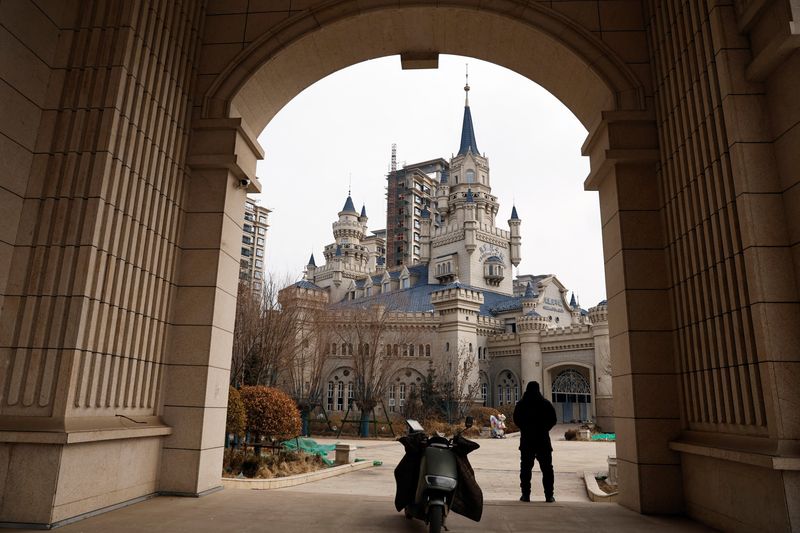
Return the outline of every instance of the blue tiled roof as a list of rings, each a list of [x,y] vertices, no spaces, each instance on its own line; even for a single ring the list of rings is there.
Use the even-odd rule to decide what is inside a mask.
[[[513,220],[519,220],[519,219],[516,208],[515,206],[512,206],[512,210],[511,217],[509,217]]]
[[[577,306],[575,295],[575,294],[573,291],[570,302],[570,307],[572,308],[576,308]]]
[[[458,155],[463,155],[470,151],[475,154],[479,154],[477,146],[471,113],[469,105],[465,105],[463,118],[461,140]]]
[[[504,262],[497,256],[490,256],[486,261],[486,263],[498,263],[502,264]]]
[[[539,313],[534,310],[530,310],[532,311],[527,312],[524,316],[538,317],[541,316]]]
[[[367,217],[366,211],[365,209],[365,205],[362,205],[362,209],[360,215],[360,217]]]
[[[391,271],[393,272],[389,272],[389,274],[390,278],[395,279],[399,279],[401,275],[401,271]]]
[[[483,290],[484,303],[481,307],[479,314],[483,316],[492,316],[497,314],[509,312],[522,309],[522,298],[505,295]]]
[[[535,291],[531,282],[528,282],[527,285],[524,295],[524,298],[529,299],[535,298],[537,295],[536,291]]]
[[[357,212],[354,206],[352,199],[350,195],[349,194],[342,210],[344,212],[351,212],[357,214]]]
[[[497,314],[518,310],[522,308],[521,298],[488,291],[455,282],[445,286],[432,284],[427,284],[427,265],[421,264],[412,266],[407,270],[415,275],[425,275],[415,285],[410,288],[353,300],[345,300],[336,304],[335,307],[363,307],[376,304],[385,303],[390,304],[394,310],[408,312],[430,312],[434,310],[431,301],[431,295],[435,292],[451,288],[461,288],[474,290],[483,293],[484,301],[479,310],[479,316],[493,316]]]
[[[383,276],[381,275],[376,275],[371,277],[373,283],[376,284],[380,284],[382,280]]]
[[[312,253],[309,260],[308,265],[309,266],[316,266],[315,259],[313,253]]]
[[[360,280],[356,280],[355,283],[356,288],[360,288],[358,289],[364,288],[365,284],[365,280],[363,279],[358,279]]]
[[[311,282],[306,280],[301,280],[292,285],[298,288],[316,290],[321,291],[325,290]]]

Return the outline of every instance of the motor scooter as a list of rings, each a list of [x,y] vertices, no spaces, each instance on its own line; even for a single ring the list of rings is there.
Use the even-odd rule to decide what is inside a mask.
[[[407,452],[394,471],[397,485],[395,504],[397,511],[403,510],[407,519],[417,518],[428,524],[430,533],[439,533],[444,526],[450,510],[476,521],[480,521],[483,503],[482,492],[475,479],[473,470],[467,458],[468,454],[478,448],[478,444],[462,436],[462,429],[449,439],[440,434],[426,435],[422,426],[416,420],[406,420],[410,432],[399,439]],[[472,426],[472,417],[467,417],[465,429]]]

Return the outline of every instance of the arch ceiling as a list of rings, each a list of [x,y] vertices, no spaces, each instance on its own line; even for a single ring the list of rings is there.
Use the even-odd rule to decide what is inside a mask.
[[[470,56],[506,67],[538,83],[560,99],[590,131],[600,121],[600,111],[616,109],[640,109],[643,104],[641,85],[631,71],[601,41],[569,19],[540,6],[515,1],[493,2],[478,8],[466,0],[438,2],[436,6],[382,7],[364,11],[355,0],[332,3],[290,19],[260,37],[238,55],[213,83],[204,99],[203,116],[207,118],[241,117],[252,131],[259,133],[283,106],[308,86],[339,69],[371,59],[398,54],[411,56],[435,53]]]

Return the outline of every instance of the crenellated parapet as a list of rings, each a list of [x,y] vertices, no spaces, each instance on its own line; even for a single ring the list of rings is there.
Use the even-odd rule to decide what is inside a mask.
[[[521,332],[543,332],[547,330],[549,326],[548,320],[544,317],[537,314],[533,314],[531,315],[523,315],[517,322],[517,329]]]
[[[605,299],[596,306],[589,309],[589,319],[592,324],[608,324],[608,308]]]
[[[574,335],[590,334],[592,327],[588,324],[573,324],[571,325],[548,328],[541,333],[541,337],[556,337]]]

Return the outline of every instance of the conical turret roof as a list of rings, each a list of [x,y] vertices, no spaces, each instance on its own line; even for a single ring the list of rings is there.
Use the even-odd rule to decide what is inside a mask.
[[[350,195],[349,194],[342,210],[342,212],[351,212],[357,215],[358,213],[355,208],[352,199]]]
[[[512,206],[511,220],[519,220],[519,219],[516,208],[515,206]]]
[[[464,113],[462,127],[461,140],[458,155],[463,155],[470,151],[475,154],[479,154],[469,105],[467,104],[464,109]]]

